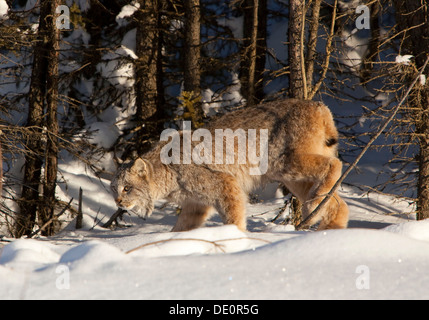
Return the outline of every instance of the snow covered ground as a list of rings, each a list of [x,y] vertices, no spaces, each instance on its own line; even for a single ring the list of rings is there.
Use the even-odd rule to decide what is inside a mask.
[[[215,215],[204,228],[182,233],[169,233],[176,220],[174,207],[158,203],[158,208],[150,218],[144,220],[126,215],[123,222],[128,227],[106,230],[96,224],[102,217],[104,222],[116,210],[108,190],[108,181],[96,178],[70,164],[60,167],[67,184],[61,184],[60,195],[76,198],[80,185],[84,190],[84,229],[74,230],[73,223],[59,234],[50,238],[14,240],[10,243],[0,242],[0,299],[314,299],[429,299],[429,221],[415,221],[412,214],[404,214],[414,210],[407,202],[376,194],[364,195],[354,187],[344,186],[341,192],[351,208],[350,229],[316,232],[314,231],[294,231],[293,227],[281,224],[283,217],[271,223],[282,204],[273,194],[264,197],[269,199],[248,206],[248,232],[241,232],[234,226],[224,226]]]

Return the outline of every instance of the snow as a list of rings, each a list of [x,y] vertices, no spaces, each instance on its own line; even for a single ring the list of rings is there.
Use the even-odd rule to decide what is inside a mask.
[[[240,91],[241,89],[241,84],[238,73],[234,72],[231,72],[232,80],[232,85],[228,87],[228,89],[222,96],[222,101],[221,105],[222,107],[233,106],[239,106],[245,104],[246,102]]]
[[[25,240],[19,239],[4,248],[0,257],[0,264],[7,264],[13,262],[15,266],[24,265],[29,264],[33,262],[42,264],[58,262],[59,255],[52,250],[54,246],[47,243],[47,244],[40,245],[40,241],[29,239]]]
[[[97,65],[98,69],[105,78],[113,85],[117,85],[122,86],[127,88],[131,88],[134,84],[134,68],[132,62],[127,62],[123,63],[118,60],[123,57],[134,59],[138,58],[132,49],[122,45],[113,52],[109,52],[102,57],[104,61]]]
[[[267,233],[251,233],[241,234],[234,226],[221,226],[201,229],[180,234],[163,234],[167,241],[152,245],[126,253],[135,246],[154,241],[143,229],[122,231],[114,236],[107,236],[108,231],[98,234],[99,239],[71,245],[61,244],[54,245],[47,241],[17,240],[5,247],[0,260],[0,277],[2,284],[0,295],[1,299],[24,298],[49,299],[130,299],[302,299],[376,299],[429,298],[428,290],[429,278],[426,271],[429,266],[429,242],[406,237],[393,231],[356,229],[301,233],[289,232],[276,239]],[[68,274],[68,288],[64,289],[57,284],[62,274],[58,270]],[[72,241],[72,233],[57,242]],[[415,222],[424,225],[425,233],[429,232],[428,223]],[[369,283],[364,289],[359,285],[361,281]],[[202,241],[209,239],[217,244]]]
[[[38,0],[30,0],[28,1],[27,1],[23,11],[29,11],[35,8],[38,3]]]
[[[429,220],[423,220],[423,221],[404,223],[398,224],[394,224],[390,226],[385,228],[384,230],[406,236],[413,239],[425,241],[429,241],[429,231],[428,233],[429,225]]]
[[[170,26],[169,31],[173,33],[180,30],[184,28],[184,22],[180,20],[176,19],[172,19],[170,23]]]
[[[87,131],[93,133],[91,138],[88,139],[89,142],[100,147],[108,149],[108,148],[112,147],[116,139],[120,136],[120,132],[117,126],[104,122],[96,122],[88,126]]]
[[[211,115],[216,113],[219,109],[221,105],[219,102],[212,102],[216,100],[216,96],[214,92],[210,89],[206,89],[202,91],[202,108],[205,114],[207,115]]]
[[[219,25],[228,26],[233,33],[235,38],[238,39],[242,39],[244,34],[243,29],[243,17],[237,17],[231,18],[223,17],[218,19],[218,21]]]
[[[419,79],[420,85],[424,86],[426,83],[426,75],[423,74],[419,76]]]
[[[129,22],[125,19],[131,16],[140,8],[140,4],[136,1],[131,1],[133,2],[129,5],[124,5],[126,6],[122,7],[121,11],[116,17],[116,21],[119,26],[126,26],[128,23]]]
[[[8,6],[5,0],[0,0],[0,20],[2,20],[7,19],[7,15],[9,7]]]
[[[409,60],[414,57],[411,55],[407,55],[401,56],[403,55],[398,55],[397,57],[396,55],[395,62],[399,64],[409,65],[411,61]]]
[[[359,32],[356,28],[350,31],[344,29],[341,35],[342,43],[345,49],[341,54],[339,61],[349,68],[354,72],[358,72],[361,65],[362,65],[364,56],[369,44],[368,39],[359,37]]]

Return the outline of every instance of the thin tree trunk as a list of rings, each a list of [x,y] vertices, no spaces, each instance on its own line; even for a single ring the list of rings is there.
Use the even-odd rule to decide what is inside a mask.
[[[192,93],[190,99],[198,101],[194,107],[195,114],[192,118],[196,119],[197,123],[193,123],[193,126],[198,127],[203,124],[203,118],[204,116],[200,100],[201,92],[201,35],[201,15],[200,0],[184,0],[185,20],[185,42],[183,55],[184,59],[184,91]]]
[[[418,155],[419,163],[418,186],[417,220],[423,220],[429,218],[429,86],[426,82],[425,88],[421,90],[421,100],[420,102],[422,110],[421,115],[417,124],[416,130],[420,137],[419,144],[419,157]],[[429,79],[429,72],[425,72],[426,79]]]
[[[184,58],[184,90],[198,94],[200,94],[200,70],[201,68],[200,63],[201,57],[200,38],[200,21],[201,17],[200,2],[199,0],[184,0],[185,18],[185,35]]]
[[[142,154],[149,150],[159,131],[159,113],[163,103],[162,84],[161,37],[160,25],[161,21],[160,10],[163,4],[162,0],[139,0],[140,8],[136,14],[137,25],[136,42],[136,53],[138,57],[135,64],[135,84],[134,86],[136,94],[136,117],[137,125],[141,127],[136,137],[136,144],[135,146],[137,153]]]
[[[2,198],[3,182],[3,163],[2,148],[1,135],[2,137],[2,132],[0,129],[0,199]]]
[[[48,78],[57,75],[57,53],[58,55],[57,33],[54,16],[56,8],[59,4],[59,0],[52,0],[50,1],[42,1],[40,11],[40,17],[37,42],[34,45],[34,52],[33,65],[29,95],[29,109],[27,122],[28,132],[26,145],[28,149],[25,159],[25,167],[24,172],[23,187],[19,203],[20,209],[16,222],[15,231],[15,236],[18,237],[31,234],[33,228],[35,223],[39,204],[39,187],[41,180],[41,171],[43,163],[43,158],[45,149],[42,140],[42,133],[45,102],[50,112],[57,112],[52,110],[57,100],[57,92],[54,88],[57,80]],[[54,94],[51,97],[47,98],[47,94]],[[56,167],[55,161],[51,164]],[[50,175],[54,173],[53,170]]]
[[[248,80],[247,95],[247,101],[248,105],[254,105],[255,103],[254,98],[255,100],[255,85],[256,67],[257,49],[258,27],[258,18],[259,4],[259,0],[253,0],[253,7],[252,18],[253,18],[251,31],[251,36],[248,56],[249,60]]]
[[[421,136],[419,146],[420,146],[418,160],[419,158],[419,169],[417,189],[418,189],[417,216],[417,220],[421,220],[429,218],[429,130],[428,125],[429,121],[428,114],[428,110],[426,109],[423,117],[418,128],[418,131]]]
[[[289,33],[288,31],[289,43],[288,49],[289,55],[289,64],[290,68],[289,83],[289,96],[292,98],[298,98],[303,99],[307,97],[304,76],[306,71],[302,69],[304,64],[303,57],[303,33],[302,31],[305,23],[304,18],[305,2],[300,0],[290,0],[289,11]]]
[[[265,68],[266,54],[267,20],[267,0],[245,0],[242,8],[244,16],[243,25],[243,41],[242,60],[240,73],[240,77],[242,86],[243,94],[246,99],[249,106],[257,104],[263,99],[264,95],[263,80]]]
[[[380,28],[379,17],[381,9],[381,5],[378,0],[371,5],[370,10],[370,21],[371,39],[369,43],[369,47],[363,60],[364,62],[362,68],[361,74],[362,76],[362,80],[367,81],[370,79],[371,71],[373,70],[373,66],[379,52],[379,48],[381,36],[381,32]]]
[[[311,86],[311,90],[308,92],[307,99],[312,100],[319,90],[325,79],[330,65],[330,60],[333,49],[333,41],[335,33],[336,24],[337,16],[338,0],[334,0],[334,6],[333,4],[331,23],[330,30],[327,39],[325,51],[325,56],[324,61],[322,64],[322,70],[321,74],[319,78],[315,84]]]
[[[55,19],[52,19],[52,22],[48,24],[48,35],[47,70],[46,93],[46,120],[47,136],[46,149],[45,176],[43,190],[43,200],[39,215],[39,224],[43,225],[49,221],[54,217],[54,213],[56,201],[55,193],[57,178],[58,154],[59,150],[57,137],[59,132],[57,116],[58,94],[58,73],[59,41],[60,35],[55,23]],[[42,235],[47,236],[54,235],[56,224],[54,220],[46,229],[42,231]],[[59,4],[59,0],[54,0],[51,5],[50,12],[54,13],[56,8]]]
[[[289,79],[289,98],[306,99],[307,97],[307,91],[305,77],[303,50],[304,42],[303,35],[304,37],[303,29],[305,25],[304,17],[305,1],[297,0],[289,0],[289,26],[288,37],[289,41],[288,50],[289,56],[288,58],[290,70]],[[302,218],[302,203],[294,196],[291,201],[292,220],[296,226],[299,224]]]
[[[137,119],[144,120],[154,115],[157,109],[157,83],[156,79],[157,73],[158,45],[158,0],[147,0],[149,1],[140,0],[140,8],[136,16],[137,18],[136,49],[138,57],[136,64],[136,80],[135,85],[136,91]]]
[[[421,68],[426,60],[429,53],[429,0],[413,0],[407,1],[395,0],[396,17],[400,31],[406,31],[401,54],[410,54],[414,56],[417,67]],[[416,121],[416,132],[419,137],[419,152],[418,159],[419,169],[417,187],[418,191],[417,216],[418,220],[429,218],[429,81],[424,85],[417,86],[412,92],[414,107],[420,110],[410,116]],[[429,71],[425,70],[426,79],[429,79]]]
[[[310,26],[308,43],[307,48],[307,55],[305,63],[306,71],[305,69],[306,75],[306,80],[308,92],[311,92],[312,88],[313,81],[314,65],[316,57],[316,50],[318,35],[319,26],[320,12],[322,0],[315,0],[312,9],[312,17]]]

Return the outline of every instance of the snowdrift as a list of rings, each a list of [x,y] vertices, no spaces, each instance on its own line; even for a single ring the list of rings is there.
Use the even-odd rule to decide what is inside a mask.
[[[175,217],[158,211],[150,221],[134,220],[128,216],[128,221],[134,221],[132,226],[113,231],[97,228],[93,230],[67,231],[48,239],[18,239],[3,247],[0,257],[0,299],[429,299],[429,274],[429,221],[406,221],[402,218],[394,218],[403,221],[378,230],[358,228],[317,232],[311,231],[293,231],[290,226],[271,223],[264,213],[274,205],[270,203],[249,205],[249,227],[253,232],[241,232],[234,226],[225,226],[216,220],[208,222],[210,226],[182,233],[173,233],[166,230],[174,224]],[[352,214],[352,221],[359,222],[359,215]],[[357,208],[352,206],[352,212],[357,213]]]

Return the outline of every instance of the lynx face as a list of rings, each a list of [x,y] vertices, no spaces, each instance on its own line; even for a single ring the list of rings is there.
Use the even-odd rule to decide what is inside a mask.
[[[119,168],[116,175],[111,183],[111,189],[116,203],[118,207],[131,213],[133,213],[143,218],[150,216],[154,208],[154,202],[151,191],[151,182],[150,184],[151,175],[150,164],[146,161],[139,158],[133,162],[124,164]]]

